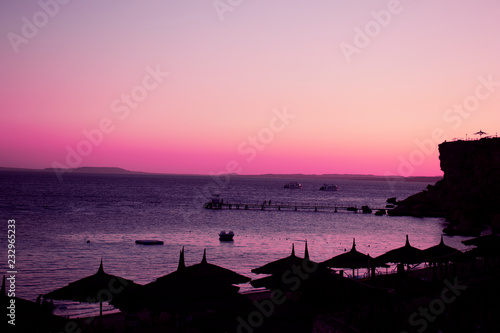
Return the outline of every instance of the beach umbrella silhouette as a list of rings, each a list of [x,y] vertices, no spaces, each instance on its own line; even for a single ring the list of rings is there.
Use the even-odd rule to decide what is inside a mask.
[[[184,247],[180,254],[178,267],[176,271],[158,278],[154,281],[145,285],[144,290],[146,301],[151,308],[169,311],[183,311],[200,310],[212,306],[219,307],[223,302],[223,300],[237,296],[239,287],[231,285],[250,281],[250,279],[233,271],[207,262],[205,250],[201,263],[191,266],[186,267],[184,260]]]
[[[307,242],[306,240],[305,247],[304,258],[298,257],[295,255],[294,244],[292,244],[292,249],[291,254],[287,257],[271,262],[262,266],[251,270],[251,272],[258,274],[278,274],[283,272],[289,269],[294,266],[300,266],[304,264],[304,261],[310,261],[308,251]]]
[[[7,295],[6,282],[6,278],[4,274],[0,294],[0,305],[6,312],[5,323],[12,318],[9,317],[9,308],[12,298],[15,302],[15,311],[18,316],[15,321],[15,328],[20,332],[46,332],[63,331],[66,326],[68,319],[58,316],[52,314],[53,308],[52,304],[35,302],[25,299],[17,297],[10,297]],[[20,316],[23,319],[19,319]]]
[[[322,265],[319,265],[315,271],[304,276],[302,279],[300,275],[289,275],[285,278],[280,274],[275,274],[262,278],[251,281],[252,286],[257,288],[262,287],[272,290],[276,290],[296,292],[300,292],[301,297],[304,302],[312,302],[316,307],[320,303],[324,306],[330,307],[340,303],[344,306],[347,304],[357,304],[362,303],[366,305],[371,302],[375,302],[379,303],[386,300],[388,294],[386,289],[375,287],[362,283],[357,280],[350,279],[338,274]]]
[[[203,257],[201,262],[192,266],[186,267],[186,273],[193,276],[205,279],[218,281],[223,283],[230,284],[240,284],[249,282],[251,279],[247,277],[230,270],[214,264],[208,263],[206,257],[206,249],[204,249]]]
[[[423,260],[422,254],[422,250],[411,246],[409,242],[408,235],[406,235],[406,244],[402,247],[391,250],[375,258],[377,260],[380,262],[386,262],[406,264],[406,265],[413,264],[417,264],[422,262]]]
[[[351,250],[348,252],[340,254],[320,263],[321,264],[333,268],[349,268],[353,270],[353,279],[355,275],[355,269],[363,268],[388,267],[390,267],[384,263],[379,261],[369,255],[358,252],[356,249],[355,239],[353,237],[353,242]]]
[[[466,252],[466,254],[470,256],[481,257],[495,257],[500,256],[500,236],[493,234],[489,234],[491,235],[486,235],[474,238],[468,240],[462,241],[463,244],[476,246],[477,247]]]
[[[487,235],[473,238],[468,240],[462,241],[463,244],[468,245],[473,245],[478,247],[489,248],[500,248],[500,236],[499,236],[495,234],[489,234],[491,235]]]
[[[310,260],[306,241],[305,246],[304,258],[298,257],[295,254],[294,246],[292,243],[292,251],[290,256],[274,261],[252,270],[255,274],[271,274],[271,275],[263,278],[252,280],[250,284],[256,288],[263,287],[271,290],[276,288],[294,291],[299,285],[302,287],[311,281],[310,276],[319,277],[323,275],[328,276],[334,274],[334,271],[323,265],[321,265]],[[302,276],[308,276],[306,283]]]
[[[422,257],[423,261],[438,263],[446,262],[454,260],[460,258],[463,254],[461,251],[452,247],[445,245],[443,240],[443,236],[441,234],[441,239],[439,244],[426,249],[422,250]]]
[[[455,261],[464,259],[465,255],[459,250],[449,246],[445,245],[443,240],[443,236],[441,234],[441,239],[439,244],[428,248],[422,251],[422,260],[431,264],[434,264],[434,278],[437,278],[437,268],[436,264],[446,264],[451,261]]]
[[[142,287],[130,280],[124,279],[118,276],[108,274],[104,272],[102,258],[98,271],[94,274],[70,283],[66,286],[55,290],[45,295],[46,298],[57,300],[69,300],[90,303],[100,303],[100,324],[102,327],[102,302],[107,301],[112,302],[114,297],[117,295],[123,294],[132,289],[138,289]]]

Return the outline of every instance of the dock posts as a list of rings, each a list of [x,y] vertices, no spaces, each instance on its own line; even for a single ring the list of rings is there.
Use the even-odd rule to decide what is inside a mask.
[[[261,210],[264,210],[264,207],[266,206],[262,205],[261,208]]]
[[[278,211],[282,210],[281,209],[280,205],[279,207],[278,205]]]
[[[295,205],[294,210],[297,211],[297,206],[296,207]]]
[[[337,213],[338,211],[337,212],[337,208],[336,206],[334,212]]]
[[[317,207],[316,208],[315,206],[314,211],[317,212]]]
[[[245,205],[245,210],[248,210],[248,205]]]
[[[232,207],[232,205],[230,203],[228,206],[228,209],[231,209]]]

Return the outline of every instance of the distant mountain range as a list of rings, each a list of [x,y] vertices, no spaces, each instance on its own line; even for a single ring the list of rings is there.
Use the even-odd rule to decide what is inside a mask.
[[[87,173],[108,174],[145,174],[145,172],[132,171],[117,167],[80,167],[78,168],[74,168],[64,169],[68,172],[75,173]],[[0,171],[18,171],[35,172],[39,171],[40,172],[54,172],[54,168],[36,169],[16,168],[0,167]]]
[[[396,176],[382,176],[374,175],[352,174],[272,174],[248,175],[241,175],[234,173],[229,174],[230,177],[249,177],[290,179],[294,180],[307,178],[308,179],[338,179],[361,180],[384,180],[397,181],[399,180],[421,182],[435,182],[443,178],[440,176],[429,177],[425,176],[408,177]],[[132,171],[117,167],[78,167],[80,168],[67,169],[67,172],[74,173],[84,173],[107,174],[160,174],[136,171]],[[50,172],[54,172],[53,168],[36,169],[0,167],[0,171]]]

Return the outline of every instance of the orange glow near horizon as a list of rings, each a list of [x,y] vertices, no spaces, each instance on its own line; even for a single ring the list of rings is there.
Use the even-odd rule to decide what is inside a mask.
[[[115,166],[131,170],[162,173],[205,174],[222,172],[230,161],[237,161],[242,174],[287,173],[320,174],[361,174],[419,176],[441,175],[437,147],[443,140],[470,137],[480,129],[495,136],[500,122],[500,73],[496,65],[500,52],[496,34],[499,29],[500,3],[495,1],[473,2],[447,0],[439,3],[401,2],[401,12],[391,14],[388,24],[369,36],[356,36],[356,31],[377,23],[374,15],[387,9],[388,1],[346,4],[322,1],[312,4],[283,2],[246,2],[224,13],[223,21],[211,3],[189,4],[165,2],[142,4],[127,0],[107,3],[71,3],[59,5],[58,12],[28,38],[23,37],[23,17],[30,19],[42,9],[37,2],[5,5],[0,25],[7,36],[12,33],[27,40],[17,45],[4,37],[0,55],[4,68],[0,85],[2,107],[0,126],[1,167],[46,168],[55,163],[68,166]],[[341,50],[342,43],[356,47],[357,51],[348,56]],[[69,165],[67,161],[71,150],[81,155]]]

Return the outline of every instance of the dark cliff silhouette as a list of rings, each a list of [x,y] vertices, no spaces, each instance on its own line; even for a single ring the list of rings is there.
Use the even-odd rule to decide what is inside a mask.
[[[500,230],[500,138],[495,137],[471,141],[464,141],[444,142],[439,145],[441,168],[444,173],[444,177],[434,185],[430,185],[423,191],[397,202],[397,207],[390,212],[391,215],[399,215],[441,217],[445,218],[451,223],[444,231],[449,234],[476,235],[487,226],[491,226],[495,232]]]

